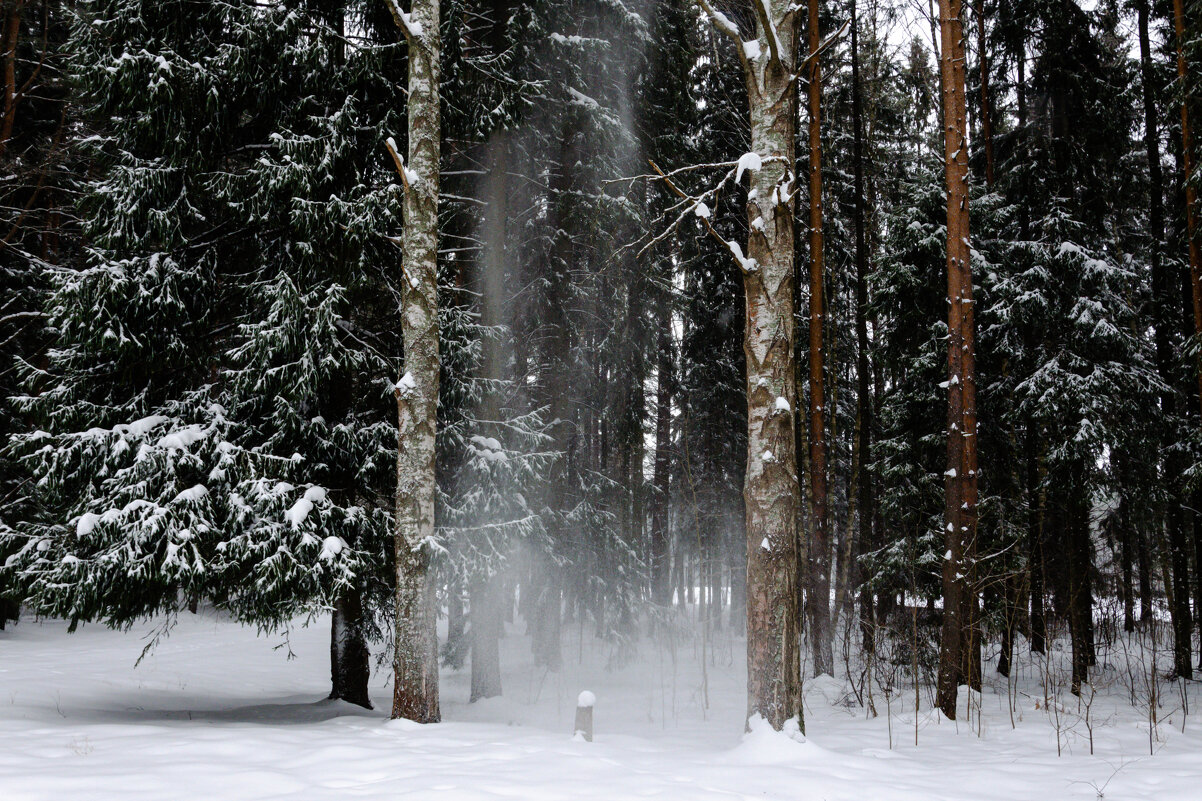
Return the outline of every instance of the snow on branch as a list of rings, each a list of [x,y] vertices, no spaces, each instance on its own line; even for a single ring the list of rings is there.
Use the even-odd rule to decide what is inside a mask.
[[[397,171],[400,176],[406,192],[410,190],[412,184],[416,182],[419,178],[418,174],[404,164],[403,158],[399,153],[395,141],[392,137],[388,137],[385,142],[386,147],[395,164]]]
[[[736,46],[736,51],[745,73],[749,79],[754,80],[755,76],[751,66],[752,62],[759,56],[759,48],[757,40],[744,41],[735,22],[720,11],[714,8],[709,0],[693,0],[714,28],[732,39]]]
[[[737,168],[741,175],[743,165],[741,158],[715,187],[700,198],[694,198],[683,191],[672,181],[670,176],[662,171],[655,162],[649,161],[651,167],[672,192],[684,201],[681,205],[687,207],[681,217],[691,213],[701,220],[708,232],[733,258],[743,272],[753,272],[759,268],[755,259],[745,256],[740,245],[733,240],[726,240],[719,234],[710,221],[709,207],[701,199],[708,196],[716,196],[719,188],[732,177]],[[643,249],[644,251],[663,238],[658,237]]]
[[[771,19],[770,12],[767,6],[767,0],[755,0],[754,6],[766,35],[772,60],[782,67],[787,69],[783,63],[781,55],[783,48],[780,43],[776,27]]]
[[[413,20],[410,14],[402,10],[396,0],[386,0],[390,11],[397,25],[404,32],[411,43],[420,42],[423,34],[423,27],[420,22]]]
[[[744,43],[739,32],[737,25],[727,16],[713,7],[708,0],[696,0],[696,1],[715,29],[732,38],[741,49]]]
[[[817,58],[846,32],[850,25],[851,19],[845,21],[841,27],[830,35],[820,43],[817,49],[807,55],[798,67],[798,78],[803,69],[807,67],[811,62]]]

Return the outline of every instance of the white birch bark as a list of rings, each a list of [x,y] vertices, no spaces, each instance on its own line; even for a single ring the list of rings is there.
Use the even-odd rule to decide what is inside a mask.
[[[396,563],[395,681],[392,717],[434,723],[440,719],[434,596],[428,573],[434,535],[436,483],[435,470],[435,443],[439,382],[439,343],[437,313],[437,258],[440,138],[439,79],[439,0],[412,0],[410,13],[405,13],[394,0],[386,0],[399,27],[408,40],[408,165],[397,164],[405,184],[404,223],[402,242],[404,267],[402,325],[404,352],[404,373],[396,388],[398,411],[398,440],[395,555]]]
[[[797,518],[799,491],[796,456],[794,411],[797,407],[794,353],[794,214],[797,185],[795,139],[798,110],[797,51],[800,20],[797,6],[786,0],[753,0],[757,19],[756,39],[744,42],[734,24],[704,0],[696,0],[717,30],[735,39],[748,90],[752,151],[759,156],[760,168],[751,171],[747,207],[750,230],[746,259],[739,261],[744,275],[746,310],[744,345],[747,366],[748,456],[745,486],[747,553],[747,601],[748,719],[757,714],[780,730],[791,717],[801,720],[797,596]]]

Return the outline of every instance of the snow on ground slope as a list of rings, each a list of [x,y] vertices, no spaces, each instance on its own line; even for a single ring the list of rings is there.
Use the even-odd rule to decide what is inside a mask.
[[[1007,799],[1202,799],[1202,715],[1181,716],[1181,697],[1165,697],[1150,756],[1146,713],[1132,707],[1119,670],[1102,666],[1102,688],[1090,708],[1096,756],[1089,756],[1088,728],[1074,700],[1045,709],[1039,664],[1026,664],[1018,686],[1013,727],[1005,681],[985,687],[978,726],[937,719],[923,698],[916,748],[913,706],[897,695],[874,697],[880,716],[870,719],[835,680],[809,681],[806,689],[807,742],[761,729],[742,736],[742,641],[717,635],[703,680],[696,641],[670,648],[644,642],[637,659],[619,667],[609,646],[572,626],[565,631],[563,672],[548,675],[531,664],[528,640],[514,631],[504,640],[505,697],[468,705],[469,671],[443,671],[443,724],[424,726],[386,719],[390,691],[386,671],[373,676],[374,713],[328,700],[328,621],[271,638],[205,613],[183,617],[169,637],[135,669],[149,625],[124,634],[90,626],[70,636],[62,623],[26,621],[0,634],[0,801],[79,799],[90,801],[294,799],[418,799],[467,800],[665,799],[691,801],[762,799]],[[570,739],[576,696],[586,688],[596,694],[596,742],[575,742]],[[1056,714],[1064,756],[1057,757]]]

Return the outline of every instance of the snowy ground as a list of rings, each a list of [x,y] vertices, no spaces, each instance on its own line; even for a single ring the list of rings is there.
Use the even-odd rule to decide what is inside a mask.
[[[288,642],[203,614],[185,617],[155,652],[135,668],[149,625],[124,634],[90,626],[71,636],[62,624],[27,621],[0,634],[0,800],[67,799],[138,801],[142,799],[393,799],[608,799],[736,800],[749,799],[1038,799],[1202,799],[1202,697],[1186,696],[1197,711],[1183,717],[1180,684],[1166,684],[1150,757],[1147,707],[1133,709],[1129,695],[1142,679],[1105,657],[1090,715],[1096,755],[1090,756],[1084,710],[1073,700],[1045,709],[1041,663],[1026,663],[1015,694],[1014,725],[1004,679],[986,687],[972,725],[938,720],[923,697],[916,748],[912,688],[888,699],[874,691],[879,716],[871,719],[834,680],[806,684],[807,743],[762,730],[742,737],[743,672],[740,641],[718,634],[706,666],[709,708],[696,643],[678,645],[675,652],[645,642],[633,663],[608,671],[609,647],[572,626],[566,633],[564,671],[547,675],[532,666],[526,638],[513,632],[504,640],[505,698],[468,705],[468,671],[443,671],[443,724],[429,726],[387,721],[388,675],[372,677],[376,713],[322,700],[328,687],[328,628],[325,622],[292,632]],[[570,738],[576,695],[585,688],[597,694],[595,743],[575,742]],[[1063,753],[1057,757],[1057,717]]]

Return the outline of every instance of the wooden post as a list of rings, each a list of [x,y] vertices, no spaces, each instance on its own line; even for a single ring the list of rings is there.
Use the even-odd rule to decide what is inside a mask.
[[[586,690],[579,693],[575,719],[575,738],[588,742],[593,742],[593,708],[595,704],[595,695],[591,692]]]

